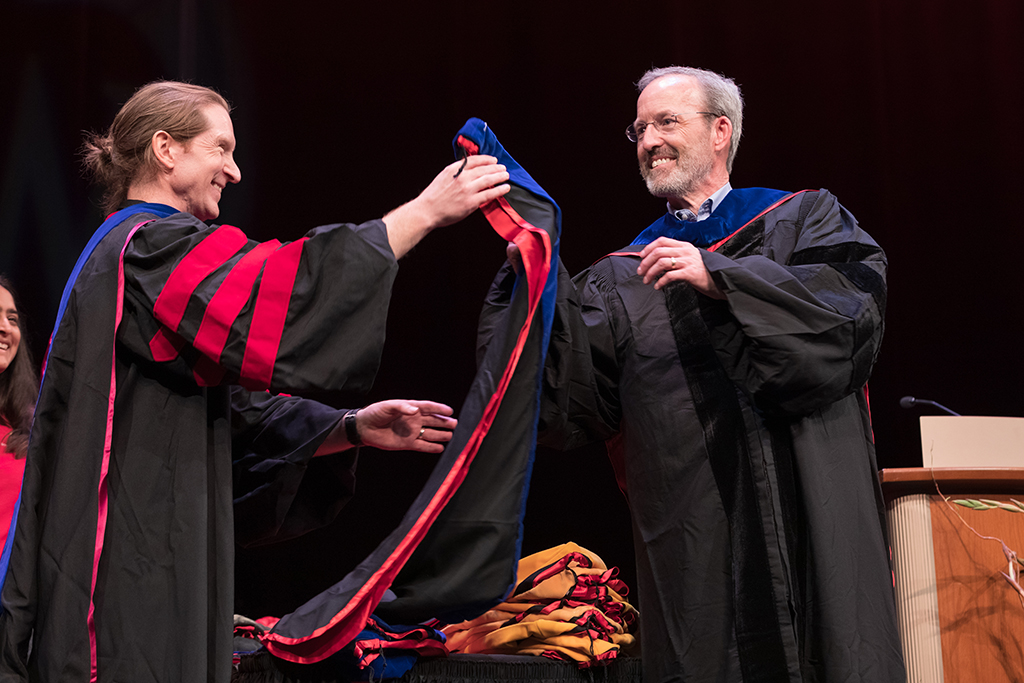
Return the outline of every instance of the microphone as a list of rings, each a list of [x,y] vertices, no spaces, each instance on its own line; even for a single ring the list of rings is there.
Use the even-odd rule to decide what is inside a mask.
[[[900,399],[899,403],[901,407],[907,409],[923,404],[934,406],[953,416],[961,416],[961,415],[938,403],[930,400],[920,399],[910,396],[905,396]]]

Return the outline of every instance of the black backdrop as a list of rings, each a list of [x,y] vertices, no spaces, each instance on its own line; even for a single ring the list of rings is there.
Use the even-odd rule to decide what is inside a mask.
[[[635,114],[633,82],[650,66],[689,63],[735,77],[746,95],[747,119],[732,183],[790,189],[826,187],[838,195],[889,254],[890,292],[885,342],[870,387],[880,466],[921,464],[916,414],[897,407],[905,393],[938,400],[968,415],[1024,415],[1018,258],[1024,239],[1014,200],[1021,182],[1024,5],[1013,0],[861,0],[698,3],[656,0],[641,3],[311,2],[272,3],[237,0],[6,0],[0,7],[0,93],[0,268],[19,285],[37,357],[42,354],[65,277],[102,215],[75,159],[82,130],[102,130],[135,87],[155,78],[188,79],[216,87],[233,103],[243,182],[225,191],[221,218],[258,238],[294,239],[318,223],[367,220],[414,196],[451,157],[450,138],[469,115],[487,119],[507,148],[559,202],[564,211],[563,257],[572,273],[626,242],[664,209],[639,182],[633,149],[621,132]],[[425,397],[458,405],[473,375],[475,317],[491,276],[503,259],[503,244],[478,215],[430,237],[403,261],[392,302],[384,361],[372,398]],[[432,463],[427,457],[364,451],[359,497],[335,525],[280,547],[239,553],[239,609],[253,615],[287,611],[364,555],[402,512]],[[629,523],[600,446],[566,454],[539,452],[523,545],[527,553],[571,538],[599,553],[633,579]]]

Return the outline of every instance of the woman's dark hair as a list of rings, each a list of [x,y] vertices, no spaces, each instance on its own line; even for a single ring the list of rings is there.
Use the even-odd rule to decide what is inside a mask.
[[[83,165],[106,190],[103,200],[103,209],[109,213],[117,210],[125,200],[132,182],[146,180],[146,176],[155,172],[155,161],[151,144],[154,134],[163,130],[179,143],[186,144],[210,126],[203,109],[207,105],[219,105],[230,111],[229,105],[221,95],[209,88],[191,84],[172,81],[156,81],[141,87],[122,107],[105,135],[86,133],[82,151]]]
[[[26,338],[24,318],[19,309],[18,327],[21,332],[21,340],[17,354],[4,372],[0,372],[0,422],[12,428],[7,438],[5,450],[19,458],[24,458],[27,451],[29,434],[39,386],[39,381]],[[17,296],[8,279],[0,274],[0,286],[9,292],[17,305]]]

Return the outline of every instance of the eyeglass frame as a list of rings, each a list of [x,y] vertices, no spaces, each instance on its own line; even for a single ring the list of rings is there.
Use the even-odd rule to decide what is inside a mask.
[[[642,139],[644,133],[649,126],[653,125],[659,130],[657,122],[653,121],[643,123],[643,128],[639,134],[636,134],[635,123],[629,124],[625,130],[625,134],[628,140],[633,143],[639,143]],[[691,113],[717,117],[725,115],[712,112],[698,111]],[[673,117],[680,117],[684,115],[676,112],[673,112],[662,118]]]

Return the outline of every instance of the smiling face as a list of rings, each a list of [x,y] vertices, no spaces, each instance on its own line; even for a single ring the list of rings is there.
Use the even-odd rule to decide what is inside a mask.
[[[219,201],[225,184],[239,182],[241,177],[239,169],[233,158],[235,143],[232,123],[228,111],[219,105],[209,104],[203,110],[209,125],[204,131],[186,143],[171,142],[170,149],[174,163],[168,178],[175,200],[173,206],[204,221],[216,218],[219,214]]]
[[[17,354],[21,339],[21,332],[18,322],[18,316],[13,297],[6,288],[0,286],[0,374],[7,370]]]
[[[717,182],[715,131],[714,120],[697,112],[705,111],[704,97],[697,82],[688,76],[672,75],[656,79],[644,89],[637,102],[637,123],[660,121],[675,113],[678,123],[670,132],[659,131],[655,125],[648,125],[643,136],[636,144],[640,171],[651,194],[668,199],[676,209],[685,206],[684,197],[701,194],[705,187],[713,184],[706,196],[711,194],[728,179]]]

